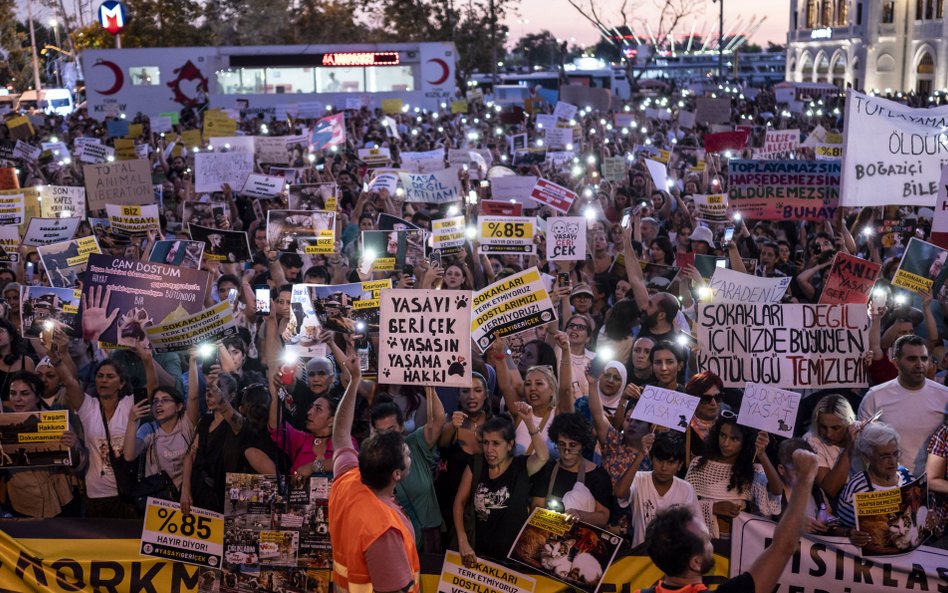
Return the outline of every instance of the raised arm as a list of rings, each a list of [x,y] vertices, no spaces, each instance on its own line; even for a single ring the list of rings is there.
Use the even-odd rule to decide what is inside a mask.
[[[429,386],[425,388],[426,394],[427,420],[424,429],[424,436],[429,449],[433,448],[438,443],[438,438],[445,423],[445,412],[443,404],[434,387]]]
[[[644,311],[648,305],[649,297],[647,288],[639,261],[633,249],[631,236],[628,229],[623,229],[624,254],[625,266],[628,280],[635,300],[640,309]]]
[[[348,352],[343,365],[348,372],[350,379],[344,394],[338,406],[334,420],[332,442],[334,451],[352,447],[351,431],[355,413],[355,406],[358,389],[361,378],[361,371],[358,357],[354,351]]]
[[[554,338],[556,345],[560,350],[561,355],[559,369],[557,413],[569,413],[575,411],[575,404],[573,400],[572,385],[572,363],[568,338],[565,332],[560,331],[555,334]]]

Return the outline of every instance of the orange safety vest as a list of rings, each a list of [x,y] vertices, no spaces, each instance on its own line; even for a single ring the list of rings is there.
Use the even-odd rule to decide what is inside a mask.
[[[702,583],[688,585],[675,589],[670,589],[665,587],[663,582],[659,581],[654,587],[636,590],[635,593],[698,593],[709,590],[707,586]]]
[[[414,583],[410,591],[420,592],[420,564],[412,531],[407,528],[399,513],[383,502],[361,481],[361,473],[356,467],[333,481],[329,504],[329,519],[333,561],[333,580],[336,593],[374,593],[364,554],[368,547],[392,527],[401,533],[406,553],[410,563]]]

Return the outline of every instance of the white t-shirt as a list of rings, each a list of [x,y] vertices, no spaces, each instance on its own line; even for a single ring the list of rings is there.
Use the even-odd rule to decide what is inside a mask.
[[[812,432],[807,432],[803,438],[811,447],[818,458],[818,467],[832,470],[842,452],[842,448],[840,446],[827,443],[818,436]]]
[[[672,485],[664,495],[660,495],[655,487],[651,471],[638,471],[633,479],[629,497],[619,500],[619,505],[624,508],[632,504],[632,525],[633,531],[631,543],[632,547],[638,546],[644,541],[646,528],[649,523],[660,511],[675,505],[683,505],[692,509],[696,516],[701,516],[701,511],[694,488],[687,482],[674,476]]]
[[[186,453],[194,439],[195,427],[185,413],[178,420],[174,428],[170,433],[163,430],[156,422],[152,421],[140,426],[136,434],[136,448],[140,453],[145,455],[145,476],[149,476],[157,473],[161,470],[165,470],[172,479],[176,486],[180,488],[183,477],[183,461]],[[154,441],[155,447],[150,449]]]
[[[912,391],[902,387],[897,378],[869,389],[859,407],[858,420],[867,420],[879,410],[883,411],[880,421],[891,425],[900,435],[901,464],[918,476],[924,474],[927,457],[927,445],[931,436],[945,421],[948,410],[948,387],[926,379],[925,386],[918,390]]]
[[[85,398],[78,412],[84,431],[85,443],[89,452],[89,465],[85,479],[87,495],[91,498],[104,498],[118,495],[114,474],[106,453],[108,446],[99,400],[85,393]],[[109,423],[109,433],[115,455],[122,455],[124,440],[130,410],[134,405],[134,399],[131,395],[120,399]]]

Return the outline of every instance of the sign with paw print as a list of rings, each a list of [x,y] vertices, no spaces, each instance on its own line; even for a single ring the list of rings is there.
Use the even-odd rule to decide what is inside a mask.
[[[471,292],[458,290],[385,289],[381,291],[379,372],[381,381],[392,384],[458,387],[469,387],[471,383],[471,335],[470,314]]]

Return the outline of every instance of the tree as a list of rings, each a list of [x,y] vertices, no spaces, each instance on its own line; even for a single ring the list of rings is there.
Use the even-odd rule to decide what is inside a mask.
[[[546,30],[536,33],[531,33],[524,36],[518,41],[513,50],[513,54],[519,54],[526,66],[540,66],[546,69],[557,69],[561,60],[560,44],[552,33]]]
[[[354,40],[369,41],[375,34],[364,25],[355,20],[356,3],[351,0],[300,0],[294,10],[295,16],[292,25],[292,43],[350,43]]]
[[[632,16],[645,12],[642,0],[623,0],[615,11],[610,12],[596,0],[568,0],[571,6],[582,16],[595,26],[602,36],[618,49],[628,42],[616,39],[615,28],[627,28],[633,32],[638,24],[639,54],[644,54],[641,50],[644,45],[652,50],[643,58],[638,58],[638,65],[644,66],[651,62],[657,50],[668,45],[680,22],[687,17],[703,11],[704,0],[651,0],[655,7],[660,12],[657,24],[640,16]],[[629,80],[636,81],[644,74],[645,69],[641,68],[635,73],[636,62],[625,60]]]

